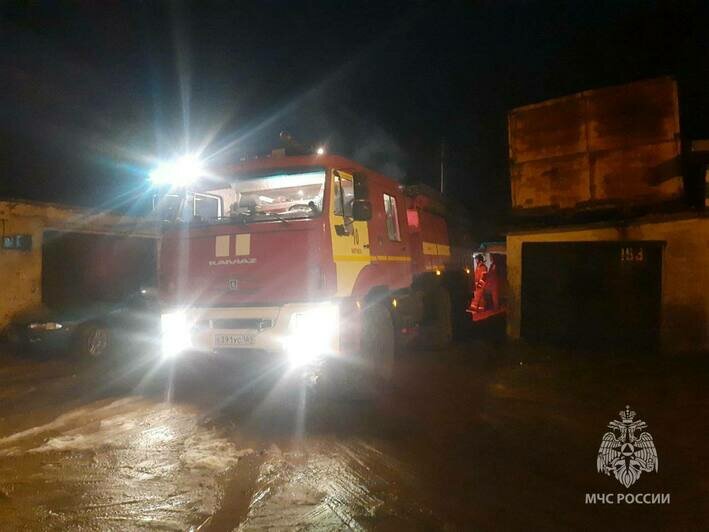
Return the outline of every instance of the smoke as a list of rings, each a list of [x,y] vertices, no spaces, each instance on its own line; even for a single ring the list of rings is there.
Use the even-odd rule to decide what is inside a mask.
[[[399,181],[403,180],[406,174],[406,157],[404,151],[392,136],[383,129],[375,124],[364,125],[359,137],[351,141],[354,148],[352,158],[361,163]]]
[[[335,102],[323,104],[322,99],[320,103],[310,102],[294,112],[283,121],[281,129],[286,129],[304,145],[324,145],[328,153],[341,155],[388,176],[401,181],[407,174],[406,168],[409,161],[403,148],[397,138],[376,120]]]

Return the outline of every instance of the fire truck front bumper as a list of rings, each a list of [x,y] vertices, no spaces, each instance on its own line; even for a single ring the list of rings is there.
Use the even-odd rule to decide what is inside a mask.
[[[201,308],[171,309],[161,315],[161,350],[163,358],[192,357],[207,357],[211,354],[219,354],[235,361],[262,356],[265,362],[281,361],[290,367],[302,367],[321,363],[324,358],[339,354],[339,311],[337,305],[329,302],[313,303],[297,303],[271,307]]]

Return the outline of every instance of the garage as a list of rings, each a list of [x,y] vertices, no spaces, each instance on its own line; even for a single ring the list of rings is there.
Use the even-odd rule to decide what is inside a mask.
[[[661,315],[663,241],[603,241],[599,242],[525,242],[522,247],[522,268],[521,335],[525,340],[535,343],[541,342],[567,347],[599,348],[604,347],[626,347],[635,351],[640,347],[647,349],[658,345]]]
[[[109,299],[144,285],[154,284],[158,233],[154,224],[141,218],[96,212],[70,206],[38,202],[9,200],[0,202],[0,277],[4,282],[0,299],[0,334],[16,315],[45,305],[55,307],[82,301]]]
[[[48,230],[43,233],[42,266],[42,302],[53,308],[79,304],[94,301],[108,301],[121,299],[137,291],[142,287],[155,286],[156,258],[156,242],[154,238],[129,235],[101,234]]]

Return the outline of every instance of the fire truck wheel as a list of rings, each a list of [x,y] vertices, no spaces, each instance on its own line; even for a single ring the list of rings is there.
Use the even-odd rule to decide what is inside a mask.
[[[451,300],[448,291],[442,286],[437,286],[431,294],[430,303],[432,306],[433,321],[430,325],[429,331],[430,347],[434,349],[444,349],[452,342],[453,328],[451,310]]]
[[[392,317],[388,309],[382,304],[375,304],[364,313],[362,327],[361,357],[365,366],[365,373],[383,381],[391,381],[393,370],[395,346],[395,337]]]
[[[381,304],[374,304],[365,311],[362,320],[362,337],[359,353],[351,362],[331,368],[324,390],[325,394],[338,399],[361,401],[368,401],[374,396],[378,385],[391,379],[393,371],[395,343],[395,338],[392,318],[387,308]]]

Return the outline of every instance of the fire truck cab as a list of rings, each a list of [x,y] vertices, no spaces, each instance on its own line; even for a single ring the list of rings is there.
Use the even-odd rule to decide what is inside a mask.
[[[286,368],[335,367],[338,380],[357,385],[391,377],[396,343],[425,330],[428,341],[444,346],[451,338],[451,297],[442,279],[451,273],[445,268],[451,254],[445,220],[426,211],[424,203],[394,180],[337,155],[271,156],[243,162],[201,180],[197,185],[172,191],[158,202],[157,209],[169,222],[164,224],[159,261],[159,281],[162,306],[162,351],[164,356],[204,356],[216,352],[232,358],[257,357]]]

